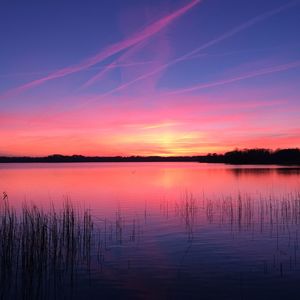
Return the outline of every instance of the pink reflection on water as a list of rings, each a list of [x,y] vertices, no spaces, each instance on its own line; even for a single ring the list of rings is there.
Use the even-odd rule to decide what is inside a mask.
[[[0,192],[6,192],[11,202],[17,206],[25,199],[41,205],[47,206],[51,200],[56,206],[60,206],[64,197],[68,197],[76,203],[104,213],[112,213],[119,209],[124,209],[133,212],[148,210],[158,210],[162,201],[166,200],[172,203],[180,200],[186,192],[198,197],[214,198],[229,195],[235,195],[242,193],[267,195],[294,192],[299,188],[300,178],[299,172],[291,172],[284,168],[257,166],[251,166],[239,167],[214,164],[182,163],[72,163],[68,164],[0,164]]]
[[[289,198],[287,194],[299,191],[300,169],[269,166],[232,166],[217,164],[180,163],[73,163],[69,164],[0,164],[0,192],[5,191],[9,196],[9,202],[18,207],[25,198],[47,208],[51,200],[57,207],[61,206],[64,195],[80,206],[91,207],[93,216],[101,219],[101,241],[106,265],[102,268],[93,260],[91,267],[94,282],[105,281],[111,284],[122,284],[122,288],[149,295],[157,289],[164,293],[170,286],[160,287],[163,280],[173,286],[178,278],[181,269],[197,278],[196,288],[203,277],[213,282],[220,276],[227,276],[228,272],[238,274],[243,270],[261,270],[261,262],[276,271],[280,265],[291,266],[290,254],[299,260],[293,244],[298,238],[298,198]],[[260,204],[260,195],[266,202],[267,206]],[[257,202],[257,206],[250,206],[248,200]],[[278,241],[280,241],[280,249],[284,255],[278,252]],[[270,212],[274,219],[274,223],[270,223]],[[274,195],[273,200],[268,203],[270,195]],[[243,205],[239,208],[239,195]],[[293,205],[287,210],[285,204]],[[194,207],[194,199],[198,200]],[[269,204],[274,205],[269,210]],[[136,233],[133,237],[133,227]]]

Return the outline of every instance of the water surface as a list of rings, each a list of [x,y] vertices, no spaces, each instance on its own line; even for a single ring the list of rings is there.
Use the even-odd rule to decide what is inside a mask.
[[[176,298],[227,299],[299,299],[300,262],[298,233],[300,220],[300,169],[274,166],[232,166],[220,164],[173,163],[62,163],[58,164],[0,164],[0,192],[7,192],[9,203],[20,210],[24,201],[31,202],[47,210],[53,205],[59,209],[66,199],[70,199],[76,208],[89,208],[93,217],[95,241],[89,265],[76,265],[73,276],[63,282],[64,293],[49,286],[42,289],[43,297],[79,299],[84,296],[93,299],[104,297],[172,299]]]

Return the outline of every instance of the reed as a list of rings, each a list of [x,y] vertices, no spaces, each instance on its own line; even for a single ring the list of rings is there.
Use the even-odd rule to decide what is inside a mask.
[[[93,217],[90,209],[77,209],[67,198],[64,202],[61,209],[56,209],[53,204],[46,210],[29,203],[24,203],[18,211],[11,206],[7,195],[3,194],[0,204],[0,299],[61,299],[72,298],[65,295],[66,286],[75,286],[78,274],[84,272],[90,272],[97,262],[100,266],[99,270],[103,269],[107,260],[114,257],[115,249],[127,248],[129,243],[140,243],[143,237],[143,229],[141,225],[148,226],[148,222],[140,222],[139,217],[144,215],[144,211],[137,215],[128,217],[120,208],[116,211],[115,217],[111,220]],[[280,249],[280,242],[282,237],[288,237],[288,243],[292,250],[289,262],[292,268],[299,259],[298,225],[300,224],[300,193],[286,193],[282,195],[269,195],[238,193],[234,195],[223,195],[216,197],[196,196],[185,191],[181,196],[179,201],[171,202],[164,200],[160,207],[164,219],[170,222],[176,222],[176,216],[185,230],[189,249],[194,241],[198,241],[201,224],[206,223],[220,230],[229,231],[234,236],[248,230],[253,235],[268,231],[273,238],[277,239],[277,248]],[[278,255],[274,257],[274,265],[278,266],[282,263],[281,252],[277,251]],[[272,269],[270,262],[264,260],[262,269],[266,273]],[[288,267],[283,264],[280,268],[282,275]],[[151,214],[147,213],[147,217],[151,222]],[[96,218],[98,223],[93,223]]]
[[[19,290],[23,299],[30,299],[43,297],[43,291],[46,290],[46,285],[50,282],[56,283],[63,280],[72,280],[74,275],[74,271],[77,267],[85,265],[89,266],[91,258],[91,249],[94,242],[92,215],[88,209],[82,212],[76,211],[70,201],[66,200],[61,210],[56,211],[52,204],[50,211],[45,211],[32,204],[24,203],[19,213],[9,205],[8,197],[3,197],[0,209],[0,272],[1,298],[10,297],[20,297],[20,295],[9,295]],[[16,286],[18,289],[11,289]]]
[[[261,232],[267,228],[273,232],[275,231],[286,232],[290,230],[293,225],[298,226],[300,223],[300,192],[294,192],[275,196],[271,194],[264,196],[260,194],[252,195],[245,193],[238,193],[235,195],[220,195],[212,198],[200,197],[196,198],[193,194],[186,193],[182,195],[179,201],[174,202],[173,213],[184,221],[185,225],[189,232],[192,232],[196,221],[202,219],[204,215],[209,224],[230,225],[232,229],[245,230],[254,230],[258,227]],[[161,212],[165,215],[165,202],[160,205]],[[172,211],[168,206],[168,215]]]

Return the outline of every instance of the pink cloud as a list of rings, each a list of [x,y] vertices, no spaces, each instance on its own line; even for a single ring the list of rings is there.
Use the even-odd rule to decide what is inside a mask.
[[[288,106],[286,100],[273,99],[270,94],[265,95],[252,90],[249,94],[244,91],[232,92],[228,94],[216,95],[187,96],[177,95],[168,97],[157,95],[151,106],[143,106],[137,98],[122,99],[116,104],[117,98],[110,97],[104,102],[99,103],[82,111],[71,111],[60,115],[54,110],[45,117],[40,113],[44,108],[38,108],[26,114],[19,112],[0,112],[1,153],[5,153],[17,155],[46,155],[54,153],[96,155],[187,155],[230,150],[235,147],[246,147],[255,146],[255,140],[267,147],[299,146],[297,135],[297,117],[295,105]],[[78,102],[87,100],[79,97],[65,100]]]

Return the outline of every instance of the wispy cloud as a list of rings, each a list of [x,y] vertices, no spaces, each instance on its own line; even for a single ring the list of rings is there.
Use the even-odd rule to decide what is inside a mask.
[[[4,78],[27,77],[31,77],[35,75],[46,75],[51,72],[56,72],[53,70],[43,70],[45,71],[22,72],[16,73],[0,74],[0,78]],[[126,67],[130,67],[142,65],[152,64],[154,62],[150,60],[148,61],[139,61],[127,63],[120,63],[118,58],[116,61],[115,59],[115,64],[112,64],[111,68],[115,68],[122,67],[122,68]],[[87,69],[86,71],[100,70],[101,71],[107,68],[109,66],[95,66]]]
[[[300,3],[300,1],[298,0],[296,1],[292,1],[287,4],[274,9],[255,17],[244,23],[227,32],[220,36],[198,47],[175,59],[155,69],[136,78],[131,81],[124,83],[104,94],[101,96],[106,96],[112,94],[130,86],[138,82],[156,74],[180,62],[193,58],[193,56],[203,50],[208,48],[229,38],[257,24],[258,23],[263,21],[279,13]]]
[[[300,3],[300,0],[295,0],[297,1],[292,1],[287,4],[284,5],[257,16],[242,24],[236,27],[222,35],[214,39],[199,47],[198,47],[181,57],[180,56],[180,60],[183,60],[201,51],[231,37],[257,24],[258,23],[263,21],[279,13]]]
[[[220,80],[219,81],[211,82],[200,84],[195,85],[190,87],[165,93],[169,95],[178,94],[189,92],[206,88],[214,87],[236,82],[239,81],[256,77],[264,75],[276,73],[284,71],[295,68],[300,67],[300,60],[295,61],[290,63],[284,64],[258,70],[244,74],[232,78]]]
[[[90,155],[126,155],[147,153],[151,155],[157,154],[158,148],[170,155],[183,155],[220,151],[237,146],[244,147],[258,146],[251,139],[260,138],[263,132],[264,136],[260,142],[271,147],[295,146],[299,144],[299,131],[292,131],[298,124],[297,114],[299,110],[296,104],[288,106],[286,101],[281,101],[273,98],[267,99],[259,93],[262,98],[257,98],[253,92],[248,95],[238,93],[227,95],[223,93],[213,101],[210,96],[181,95],[166,97],[161,94],[155,105],[148,107],[141,105],[137,107],[138,99],[131,105],[122,100],[119,106],[114,106],[114,98],[110,98],[106,101],[90,107],[83,113],[78,111],[58,116],[55,112],[51,116],[41,118],[40,108],[27,113],[21,112],[0,112],[0,133],[2,141],[1,152],[18,155],[45,155],[53,153],[71,154],[76,153]],[[290,130],[294,137],[298,134],[298,138],[286,139],[286,135]],[[278,133],[284,133],[283,137],[272,137]],[[229,103],[228,98],[235,100]]]
[[[89,58],[78,64],[67,67],[51,73],[48,75],[39,79],[32,81],[9,91],[0,97],[0,99],[17,94],[26,90],[42,84],[50,80],[63,77],[83,70],[101,62],[115,54],[116,54],[123,50],[128,48],[149,38],[163,29],[203,0],[193,0],[193,1],[172,13],[166,16],[155,22],[143,29],[126,39],[119,42],[111,45],[92,57]]]
[[[144,42],[141,42],[137,44],[128,49],[128,50],[119,57],[106,66],[99,72],[82,85],[81,88],[86,88],[92,85],[96,82],[103,78],[108,72],[119,66],[121,66],[123,65],[119,63],[121,62],[128,57],[129,57],[140,50],[144,45]],[[138,61],[136,64],[131,64],[131,66],[136,66],[138,65]]]
[[[181,124],[181,122],[162,122],[158,123],[151,123],[147,124],[145,123],[127,124],[123,125],[126,127],[132,128],[136,128],[142,130],[160,129],[163,128],[173,127],[177,126]]]

